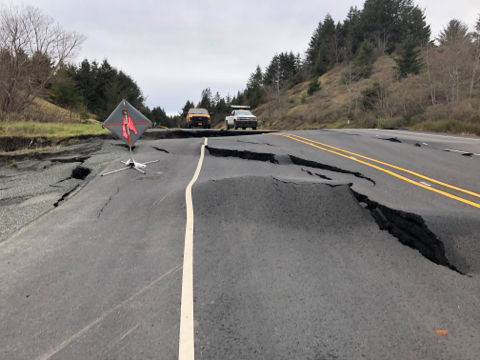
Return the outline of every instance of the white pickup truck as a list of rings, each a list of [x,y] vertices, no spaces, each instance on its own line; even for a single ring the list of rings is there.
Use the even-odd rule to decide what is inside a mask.
[[[252,128],[252,130],[256,130],[257,126],[257,117],[251,113],[247,106],[232,106],[233,109],[230,115],[226,117],[225,121],[226,129],[234,128],[235,130],[239,128],[245,129],[248,128]]]

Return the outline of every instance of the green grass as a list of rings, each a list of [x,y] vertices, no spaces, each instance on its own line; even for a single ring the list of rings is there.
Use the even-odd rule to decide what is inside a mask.
[[[0,137],[14,136],[31,137],[68,137],[82,135],[92,135],[108,133],[108,129],[102,129],[101,123],[93,120],[85,123],[50,123],[28,122],[23,121],[17,122],[0,122]]]

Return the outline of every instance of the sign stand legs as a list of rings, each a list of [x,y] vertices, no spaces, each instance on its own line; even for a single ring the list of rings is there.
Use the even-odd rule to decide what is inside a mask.
[[[125,161],[121,161],[126,167],[119,169],[118,169],[101,174],[101,176],[103,176],[111,174],[130,169],[131,168],[136,170],[142,173],[142,174],[146,174],[145,170],[144,170],[148,164],[155,163],[159,161],[160,160],[147,161],[149,162],[142,163],[136,162],[133,157],[131,147],[130,148],[130,157],[129,159]]]

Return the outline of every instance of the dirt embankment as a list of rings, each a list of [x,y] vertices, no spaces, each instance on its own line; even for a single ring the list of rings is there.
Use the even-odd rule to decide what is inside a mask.
[[[0,152],[10,152],[22,150],[27,150],[38,149],[57,146],[66,146],[92,138],[107,139],[112,138],[110,134],[102,134],[100,135],[84,135],[68,137],[60,137],[56,138],[44,137],[22,137],[18,136],[8,137],[0,137]]]
[[[92,139],[117,139],[112,135],[108,133],[107,134],[89,135],[83,135],[68,137],[59,137],[55,138],[41,137],[0,137],[0,152],[12,152],[22,150],[36,150],[44,148],[59,146],[66,146]],[[201,137],[215,137],[241,135],[248,135],[266,133],[271,131],[255,131],[213,130],[193,129],[195,130],[171,129],[166,130],[160,129],[150,129],[144,134],[142,138],[147,140],[166,139],[180,138]]]

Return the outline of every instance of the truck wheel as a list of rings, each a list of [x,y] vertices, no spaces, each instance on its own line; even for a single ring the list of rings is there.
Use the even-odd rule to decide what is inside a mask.
[[[239,128],[235,126],[234,125],[234,130],[237,130]]]
[[[256,127],[252,127],[252,130],[256,130],[257,128]]]
[[[246,130],[246,127],[242,127],[243,130]]]

